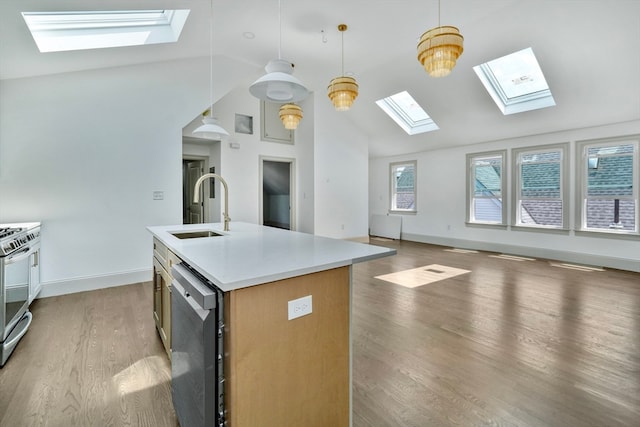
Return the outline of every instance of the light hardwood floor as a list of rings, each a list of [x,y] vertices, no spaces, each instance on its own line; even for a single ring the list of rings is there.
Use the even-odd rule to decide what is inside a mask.
[[[78,426],[177,426],[170,393],[170,364],[155,328],[152,316],[152,284],[146,283],[98,290],[36,300],[32,305],[33,323],[0,373],[0,427],[45,426],[65,427]]]
[[[353,303],[354,363],[354,426],[548,426],[569,427],[592,426],[640,426],[640,274],[620,271],[587,272],[553,267],[546,261],[518,261],[495,258],[486,253],[468,254],[447,252],[441,247],[407,242],[386,244],[398,248],[399,256],[356,265]],[[432,264],[472,270],[470,273],[411,289],[387,283],[370,277]]]
[[[640,426],[640,274],[613,270],[588,272],[551,267],[548,261],[516,261],[491,257],[489,253],[453,253],[436,246],[407,242],[371,241],[398,249],[399,255],[356,265],[353,274],[353,423],[354,427],[449,426]],[[170,366],[152,321],[151,284],[145,283],[38,300],[31,306],[35,317],[31,328],[0,373],[0,426],[177,426],[170,395]],[[412,289],[379,280],[375,276],[432,264],[471,270],[465,274]]]

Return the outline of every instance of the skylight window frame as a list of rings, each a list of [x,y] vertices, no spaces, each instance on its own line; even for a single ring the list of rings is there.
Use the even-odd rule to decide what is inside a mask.
[[[544,108],[556,105],[550,89],[543,72],[531,47],[518,51],[473,67],[474,71],[493,100],[504,115],[508,115],[528,111]],[[523,69],[522,75],[539,73],[545,84],[546,89],[534,91],[526,94],[513,97],[508,96],[502,84],[492,68],[491,64],[509,57],[514,57],[526,51],[529,54],[530,60],[536,68]]]
[[[52,30],[70,30],[92,28],[123,27],[157,25],[167,25],[171,20],[174,14],[174,10],[130,10],[108,11],[81,11],[59,12],[22,12],[23,17],[29,22],[29,28],[39,31]]]
[[[437,125],[424,109],[415,100],[407,91],[403,91],[377,101],[375,103],[409,135],[414,135],[440,129]],[[400,96],[408,96],[420,109],[424,114],[426,118],[418,121],[412,119],[410,114],[403,108],[397,100]]]
[[[150,10],[139,10],[89,11],[41,12],[21,12],[26,24],[40,52],[54,52],[143,45],[176,42],[180,35],[190,11],[189,9],[160,9]]]

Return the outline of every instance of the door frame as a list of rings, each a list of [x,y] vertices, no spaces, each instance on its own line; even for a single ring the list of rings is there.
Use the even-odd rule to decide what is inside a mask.
[[[209,222],[209,205],[208,200],[210,180],[206,180],[203,184],[202,188],[204,196],[201,200],[203,207],[203,222]],[[205,173],[209,170],[209,156],[187,155],[182,155],[182,164],[184,165],[185,161],[202,161],[203,170],[201,175]],[[185,173],[183,167],[182,186],[182,191],[183,211],[185,208],[184,203],[186,202],[185,189],[186,189],[187,177]]]
[[[269,156],[259,155],[259,173],[258,194],[259,196],[258,211],[259,224],[263,225],[264,223],[263,177],[264,171],[263,169],[265,161],[284,163],[289,163],[289,172],[290,178],[289,182],[290,200],[290,207],[289,211],[290,215],[290,225],[289,230],[294,231],[296,230],[296,171],[295,158]]]

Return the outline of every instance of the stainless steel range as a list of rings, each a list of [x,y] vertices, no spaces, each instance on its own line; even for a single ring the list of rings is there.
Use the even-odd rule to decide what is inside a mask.
[[[40,222],[24,223],[0,224],[0,331],[1,335],[0,350],[0,367],[3,367],[7,360],[22,337],[27,331],[32,319],[32,315],[29,311],[29,305],[40,290],[39,263],[40,245]]]

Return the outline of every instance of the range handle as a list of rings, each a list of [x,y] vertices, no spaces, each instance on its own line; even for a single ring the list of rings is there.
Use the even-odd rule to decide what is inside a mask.
[[[32,316],[31,312],[27,311],[22,319],[16,325],[14,331],[18,329],[18,325],[19,325],[27,318],[27,325],[22,326],[22,330],[9,340],[4,343],[3,345],[8,348],[11,347],[19,341],[26,333],[32,321]]]
[[[9,256],[5,258],[5,265],[7,265],[19,262],[25,259],[30,256],[30,250],[28,247],[9,255]]]

